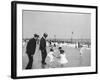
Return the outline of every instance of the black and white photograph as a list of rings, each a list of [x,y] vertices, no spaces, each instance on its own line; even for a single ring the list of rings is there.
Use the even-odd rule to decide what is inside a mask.
[[[91,21],[90,23],[91,15],[88,13],[80,13],[62,12],[58,12],[34,11],[27,11],[23,10],[23,34],[22,38],[23,44],[22,55],[23,69],[34,69],[53,68],[74,67],[91,66],[91,30],[90,32],[91,26]]]
[[[17,35],[16,42],[17,51],[16,54],[16,68],[16,77],[40,76],[53,75],[73,74],[90,73],[96,73],[96,64],[97,66],[96,59],[97,55],[96,48],[96,27],[97,27],[96,23],[96,18],[97,14],[96,13],[97,7],[95,6],[87,6],[67,5],[61,4],[32,3],[27,3],[14,2],[13,5],[16,9],[15,14],[17,15],[16,18],[16,24],[12,23],[16,26],[16,37]],[[14,55],[16,53],[13,53],[13,57]]]

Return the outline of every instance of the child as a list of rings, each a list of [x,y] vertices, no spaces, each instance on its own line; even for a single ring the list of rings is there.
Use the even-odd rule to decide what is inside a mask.
[[[54,51],[51,47],[50,51],[47,56],[48,58],[48,63],[47,61],[48,65],[48,68],[53,68],[54,66],[53,67],[54,61]]]
[[[61,67],[65,67],[63,66],[68,63],[68,61],[66,57],[66,54],[63,52],[65,51],[60,48],[59,50],[60,52],[60,58],[59,62],[61,65]]]
[[[49,57],[51,63],[52,62],[54,61],[54,55],[53,57],[54,51],[51,47],[50,51],[47,56]]]

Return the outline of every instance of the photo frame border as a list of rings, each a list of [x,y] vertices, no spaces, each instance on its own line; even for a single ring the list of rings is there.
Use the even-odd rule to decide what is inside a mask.
[[[29,78],[33,78],[48,77],[63,76],[67,76],[78,75],[93,74],[97,74],[98,72],[98,7],[96,6],[82,5],[77,5],[69,4],[65,4],[51,3],[47,3],[37,2],[33,2],[19,1],[12,1],[11,4],[11,78],[16,79]],[[96,28],[96,35],[95,33],[96,37],[95,35],[96,39],[95,37],[96,41],[96,45],[95,43],[96,47],[96,71],[94,72],[89,72],[79,73],[75,73],[61,74],[46,75],[29,76],[24,76],[18,77],[17,74],[17,53],[16,55],[17,51],[16,53],[17,49],[17,33],[16,35],[17,31],[17,4],[29,4],[27,5],[31,4],[32,6],[32,4],[37,5],[45,5],[46,7],[46,5],[50,6],[54,6],[67,7],[74,7],[87,8],[91,8],[96,9],[96,26],[95,24]]]

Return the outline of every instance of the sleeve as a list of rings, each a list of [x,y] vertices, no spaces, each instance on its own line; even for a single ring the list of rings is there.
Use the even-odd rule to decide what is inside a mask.
[[[29,40],[26,47],[26,53],[29,53],[30,51],[31,44],[31,40]]]

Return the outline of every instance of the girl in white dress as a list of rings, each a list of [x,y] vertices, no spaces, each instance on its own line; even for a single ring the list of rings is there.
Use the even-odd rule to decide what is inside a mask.
[[[55,53],[53,49],[51,47],[50,51],[47,56],[48,58],[48,63],[47,61],[48,66],[47,64],[48,68],[54,68],[55,67],[54,62],[55,61],[54,58],[55,57],[54,53]]]
[[[64,67],[68,62],[68,61],[66,57],[66,52],[65,54],[64,50],[60,49],[60,58],[59,62],[61,65],[59,66]]]
[[[49,62],[53,62],[54,60],[54,51],[51,47],[50,51],[47,56],[48,56],[50,60],[49,61]]]

